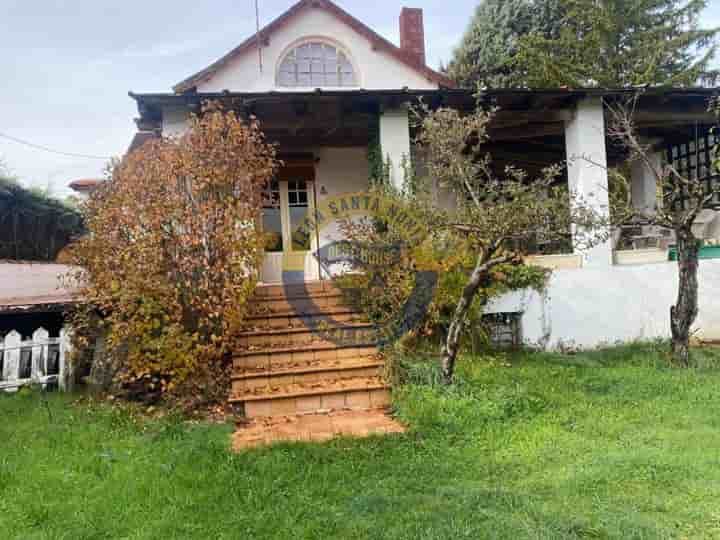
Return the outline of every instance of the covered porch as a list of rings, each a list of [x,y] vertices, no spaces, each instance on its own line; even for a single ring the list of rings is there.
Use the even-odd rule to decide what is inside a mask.
[[[410,108],[418,103],[469,110],[478,102],[473,92],[458,90],[411,91],[407,90],[374,90],[248,93],[130,94],[137,100],[140,116],[137,122],[141,131],[178,136],[186,127],[188,114],[199,111],[203,101],[217,100],[246,117],[257,117],[268,141],[278,144],[279,157],[285,164],[268,191],[262,225],[272,238],[267,248],[262,278],[267,284],[282,281],[282,267],[304,265],[302,280],[311,281],[326,277],[313,253],[328,243],[339,239],[339,232],[331,226],[306,239],[305,243],[292,242],[293,232],[322,201],[340,194],[367,191],[371,178],[384,166],[389,181],[401,188],[407,163],[422,168],[413,149],[413,130]],[[608,170],[625,162],[624,152],[607,139],[605,103],[628,99],[633,91],[619,90],[488,90],[480,100],[498,109],[489,130],[490,140],[483,148],[491,154],[499,174],[508,164],[527,170],[531,176],[550,164],[567,163],[563,176],[557,180],[588,199],[604,214],[610,213]],[[656,161],[669,160],[680,170],[710,178],[710,149],[716,140],[709,130],[716,120],[707,105],[715,91],[708,89],[673,90],[648,88],[637,102],[635,120],[640,137],[653,148]],[[534,263],[558,269],[607,268],[614,266],[668,262],[672,257],[672,233],[639,222],[613,231],[608,241],[589,250],[580,250],[570,242],[545,244],[540,241],[524,246]],[[658,193],[652,173],[637,163],[631,169],[633,205],[652,208]],[[720,219],[714,209],[707,209],[700,218],[697,232],[707,245],[705,256],[715,256],[712,247],[720,242]],[[439,198],[451,204],[453,194],[441,194]]]

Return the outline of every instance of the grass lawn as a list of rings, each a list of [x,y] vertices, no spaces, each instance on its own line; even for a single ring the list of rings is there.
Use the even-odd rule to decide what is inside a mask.
[[[366,538],[371,539],[720,538],[720,367],[720,352],[698,351],[703,367],[691,370],[666,369],[653,347],[638,345],[570,356],[535,354],[491,361],[465,358],[460,367],[460,383],[450,390],[427,384],[408,384],[396,395],[398,416],[412,428],[406,435],[360,440],[338,440],[322,445],[294,444],[233,454],[228,451],[231,426],[190,425],[176,420],[148,421],[104,405],[77,405],[67,396],[52,394],[47,401],[29,392],[0,399],[0,539],[183,539],[289,539]],[[427,379],[428,369],[414,368],[411,380]]]

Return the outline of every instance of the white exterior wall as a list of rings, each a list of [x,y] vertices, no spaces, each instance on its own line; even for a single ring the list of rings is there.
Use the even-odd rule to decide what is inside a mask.
[[[397,109],[387,110],[381,113],[379,121],[379,134],[383,163],[389,165],[389,181],[398,189],[402,189],[406,173],[403,167],[404,160],[409,166],[411,161],[409,118],[409,112],[407,107],[402,107]]]
[[[605,128],[603,104],[601,98],[589,98],[579,102],[571,120],[566,123],[565,136],[569,187],[575,196],[582,199],[602,215],[609,215],[607,161],[605,141]],[[612,254],[611,241],[609,240],[586,250],[575,249],[576,253],[582,254],[584,265],[591,267],[612,266]]]
[[[318,203],[322,204],[322,200],[348,193],[366,191],[369,185],[369,167],[367,159],[367,147],[330,148],[326,147],[315,150],[319,161],[316,166],[316,190]],[[345,239],[339,230],[338,222],[330,222],[318,232],[320,250],[329,243]],[[326,193],[322,194],[323,188]]]
[[[187,131],[189,124],[189,111],[184,108],[164,108],[162,112],[162,135],[165,137],[178,137],[182,135]]]
[[[225,90],[236,92],[264,92],[272,90],[285,90],[296,91],[302,89],[276,87],[276,71],[281,59],[287,51],[300,42],[310,38],[318,38],[341,47],[355,67],[358,87],[366,89],[399,89],[404,87],[421,90],[438,88],[437,84],[429,81],[420,73],[390,55],[373,49],[370,41],[332,15],[321,9],[310,9],[299,14],[291,22],[270,35],[268,47],[262,47],[263,69],[260,73],[257,49],[253,49],[235,58],[217,72],[208,80],[198,83],[197,88],[198,92],[217,92]]]
[[[562,270],[554,270],[545,294],[527,290],[506,294],[492,303],[485,312],[522,312],[522,331],[525,343],[551,349],[561,344],[570,344],[588,348],[616,342],[670,337],[669,315],[671,306],[676,300],[678,274],[676,261],[655,264]],[[714,305],[720,290],[720,260],[701,260],[699,266],[699,291],[700,311],[695,325],[698,337],[706,339],[720,339],[720,312]]]

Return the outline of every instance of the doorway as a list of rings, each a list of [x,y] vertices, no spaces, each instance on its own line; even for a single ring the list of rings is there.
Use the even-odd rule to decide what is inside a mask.
[[[279,283],[283,281],[283,269],[303,267],[304,271],[286,274],[285,281],[310,281],[319,279],[319,266],[312,254],[317,248],[317,239],[315,235],[308,237],[293,234],[314,211],[315,195],[314,168],[311,163],[298,165],[289,164],[282,168],[277,177],[271,181],[265,190],[262,217],[262,229],[266,236],[265,250],[261,272],[261,281],[265,283]]]

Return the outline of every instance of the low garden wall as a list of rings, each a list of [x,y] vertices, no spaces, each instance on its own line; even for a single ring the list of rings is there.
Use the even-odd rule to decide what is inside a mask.
[[[541,293],[529,290],[513,292],[500,297],[489,306],[487,313],[503,313],[522,312],[522,336],[525,343],[555,350],[567,344],[587,348],[610,343],[670,337],[669,312],[677,294],[677,262],[662,262],[661,263],[601,268],[554,269],[546,290]],[[701,260],[699,264],[699,315],[695,324],[696,336],[705,340],[720,340],[720,260]]]

